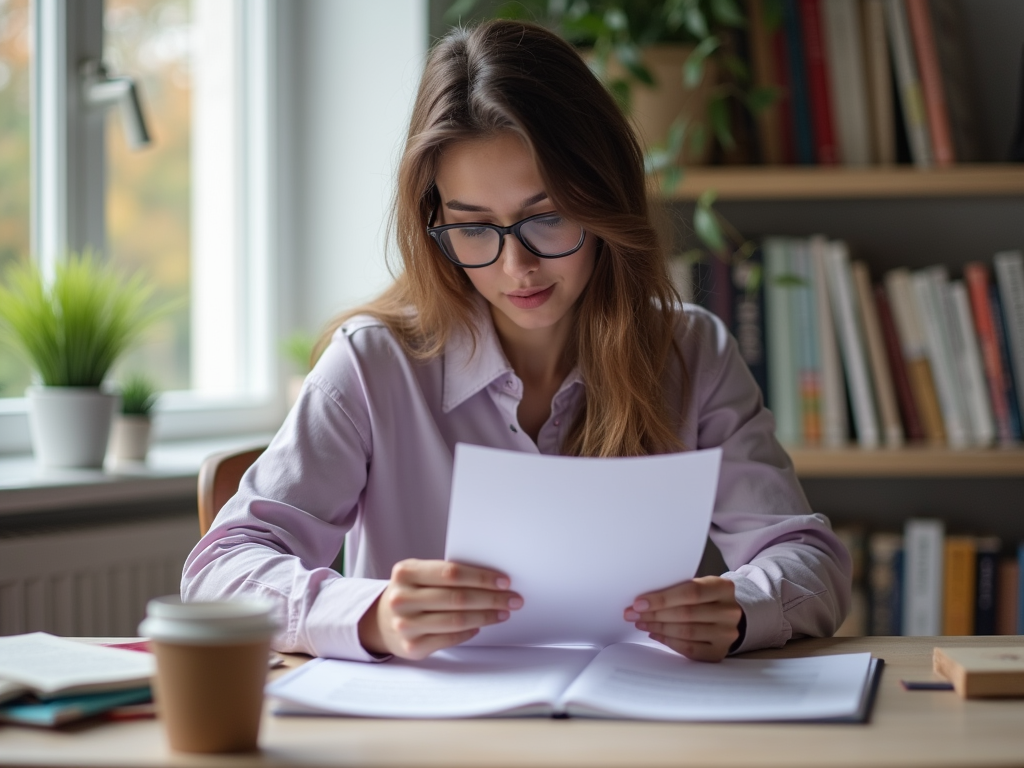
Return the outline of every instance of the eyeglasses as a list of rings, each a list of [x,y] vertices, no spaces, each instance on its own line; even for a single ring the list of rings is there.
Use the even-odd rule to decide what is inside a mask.
[[[476,268],[488,266],[496,262],[502,251],[505,235],[512,234],[532,253],[540,258],[553,259],[567,256],[581,249],[585,239],[585,232],[581,225],[568,221],[555,211],[533,215],[506,227],[485,223],[466,223],[432,226],[436,212],[432,212],[428,221],[427,231],[447,258],[456,265],[467,268]]]

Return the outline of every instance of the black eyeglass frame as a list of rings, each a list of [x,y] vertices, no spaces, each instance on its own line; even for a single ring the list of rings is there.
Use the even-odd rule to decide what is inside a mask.
[[[579,242],[571,249],[558,254],[547,254],[537,251],[521,236],[520,231],[524,225],[534,220],[559,214],[554,211],[550,211],[533,215],[523,219],[507,227],[486,223],[470,222],[433,226],[436,213],[436,209],[430,212],[426,230],[444,256],[455,265],[465,268],[480,268],[492,265],[500,258],[503,249],[505,236],[509,234],[514,235],[525,248],[537,257],[545,259],[556,259],[568,256],[578,251],[584,245],[586,238],[586,230],[580,226],[581,234]],[[490,229],[499,233],[499,243],[495,257],[489,262],[478,264],[468,264],[460,261],[447,251],[441,240],[441,235],[448,230],[469,227]]]

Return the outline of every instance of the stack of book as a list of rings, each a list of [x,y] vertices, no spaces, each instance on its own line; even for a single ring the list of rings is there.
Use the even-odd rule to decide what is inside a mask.
[[[961,448],[1019,444],[1024,406],[1024,255],[1017,250],[995,254],[992,267],[977,261],[963,266],[963,279],[953,279],[942,265],[914,271],[899,267],[886,273],[882,282],[873,286],[866,264],[851,260],[846,243],[817,236],[809,238],[767,237],[754,255],[740,264],[702,263],[694,270],[693,297],[720,316],[730,327],[776,418],[778,439],[790,446],[844,447],[854,436],[862,448],[899,447],[910,441]]]
[[[771,164],[791,163],[834,165],[890,164],[904,159],[924,168],[981,160],[981,143],[964,31],[955,0],[749,0],[748,46],[755,84],[780,94],[776,102],[757,116],[758,149],[763,162]]]
[[[1007,550],[999,538],[987,536],[948,535],[941,519],[912,519],[907,521],[903,532],[879,531],[867,534],[861,529],[837,529],[856,561],[864,565],[854,573],[855,608],[841,633],[848,635],[1024,635],[1024,541],[1014,550]]]

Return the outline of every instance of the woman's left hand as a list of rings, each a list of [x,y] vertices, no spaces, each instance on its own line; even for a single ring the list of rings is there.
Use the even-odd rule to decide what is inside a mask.
[[[735,598],[735,587],[733,581],[715,576],[708,576],[693,579],[662,590],[641,595],[624,612],[624,619],[633,622],[638,630],[648,632],[650,637],[690,659],[711,662],[722,661],[739,635],[739,626],[743,612]]]

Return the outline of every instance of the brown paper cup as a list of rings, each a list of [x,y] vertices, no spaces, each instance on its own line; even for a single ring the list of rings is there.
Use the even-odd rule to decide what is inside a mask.
[[[274,629],[269,606],[260,602],[237,601],[183,604],[176,598],[158,598],[147,605],[147,617],[139,631],[150,637],[157,664],[154,696],[171,748],[178,751],[198,753],[248,752],[258,749],[258,739],[271,638]]]

